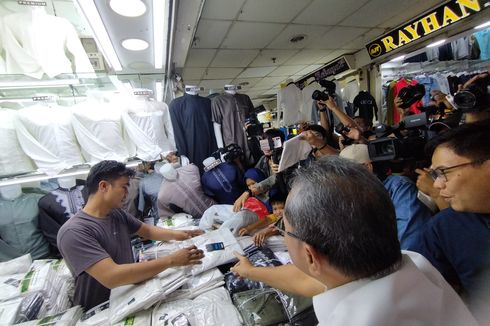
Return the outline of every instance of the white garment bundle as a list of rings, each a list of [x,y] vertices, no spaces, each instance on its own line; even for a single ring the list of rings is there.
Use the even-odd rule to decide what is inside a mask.
[[[185,227],[187,230],[189,226],[194,226],[195,221],[191,215],[184,213],[178,213],[167,219],[159,219],[159,221],[157,225],[158,226],[162,228],[177,229]]]
[[[12,300],[4,302],[0,302],[0,321],[1,325],[13,325],[15,321],[20,308],[22,302],[22,298],[17,298]]]
[[[83,309],[79,306],[75,306],[63,312],[58,314],[45,317],[41,319],[27,322],[19,324],[17,325],[28,326],[75,326],[83,312]]]
[[[147,326],[152,325],[152,312],[153,311],[150,310],[146,311],[141,311],[133,315],[126,317],[125,319],[118,323],[112,324],[114,326]]]
[[[94,307],[83,314],[79,320],[76,325],[79,326],[101,326],[108,325],[109,323],[110,311],[109,307],[111,302],[107,301]]]
[[[56,106],[49,107],[40,105],[19,110],[16,126],[17,135],[22,148],[27,155],[35,162],[39,170],[49,175],[54,175],[67,168],[84,163],[81,153],[72,125],[72,115],[67,108],[63,108]]]
[[[34,7],[29,12],[17,13],[5,16],[0,25],[0,49],[5,51],[6,74],[24,74],[36,78],[41,79],[44,73],[52,78],[62,73],[73,73],[72,63],[66,56],[67,51],[73,56],[75,69],[79,73],[94,73],[94,70],[82,45],[74,27],[67,19],[56,16],[48,15],[42,7]]]
[[[284,240],[284,237],[279,235],[275,236],[272,236],[266,239],[265,244],[265,246],[272,250],[273,251],[286,251],[288,250]]]
[[[228,326],[241,325],[241,318],[235,307],[232,303],[228,293],[223,287],[206,292],[192,300],[180,300],[163,303],[153,310],[152,326],[175,326],[179,325],[202,326]]]
[[[224,276],[217,267],[200,274],[192,277],[183,285],[181,289],[177,290],[169,295],[164,301],[172,301],[182,299],[192,299],[206,292],[218,287],[222,286],[224,283]]]
[[[274,251],[274,254],[280,262],[284,265],[292,264],[292,261],[288,252],[284,251]]]
[[[239,234],[239,230],[244,227],[248,225],[252,224],[258,221],[258,216],[254,213],[248,210],[242,210],[237,213],[233,212],[233,205],[213,205],[208,209],[204,212],[203,216],[200,221],[199,227],[204,230],[210,230],[213,228],[213,224],[221,224],[220,229],[223,228],[229,229],[236,238]]]
[[[32,161],[23,151],[18,139],[15,126],[16,114],[15,110],[1,109],[0,110],[0,176],[5,176],[25,173],[34,171],[35,169]]]
[[[73,126],[77,138],[84,154],[89,163],[96,163],[103,160],[115,160],[123,162],[136,154],[135,146],[129,139],[124,130],[122,120],[122,112],[110,104],[88,99],[87,101],[72,107],[73,117]]]
[[[202,264],[191,266],[191,272],[193,276],[197,275],[215,267],[235,261],[236,259],[232,252],[236,251],[243,254],[242,249],[233,235],[227,228],[221,228],[218,230],[212,231],[204,234],[184,241],[178,242],[174,241],[162,243],[158,245],[157,249],[151,248],[148,256],[155,255],[155,251],[159,257],[174,252],[179,249],[188,247],[194,245],[205,252],[205,256],[202,260]],[[206,252],[205,244],[223,242],[225,249],[210,252]]]
[[[168,269],[155,277],[140,284],[123,286],[113,289],[110,296],[110,322],[115,323],[120,321],[134,313],[143,309],[147,309],[184,284],[187,280],[183,269]]]
[[[27,254],[16,258],[9,261],[3,262],[0,263],[0,276],[5,275],[10,275],[15,274],[26,273],[29,269],[29,268],[32,263],[32,259],[30,254]]]
[[[0,276],[0,301],[7,301],[21,296],[20,288],[20,285],[25,275],[23,272],[22,274],[6,275]]]

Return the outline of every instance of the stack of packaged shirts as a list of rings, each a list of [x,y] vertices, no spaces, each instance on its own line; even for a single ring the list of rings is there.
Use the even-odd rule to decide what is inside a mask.
[[[186,299],[163,303],[159,305],[153,310],[152,326],[175,326],[179,325],[198,326],[229,326],[242,325],[242,321],[238,312],[225,289],[221,287],[207,292],[197,297],[193,300]]]
[[[107,301],[101,304],[100,304],[85,312],[81,317],[76,326],[103,326],[109,324],[110,312],[110,301]]]
[[[169,295],[164,301],[171,301],[183,299],[193,299],[202,294],[213,289],[220,287],[224,284],[224,276],[217,267],[200,274],[192,277],[179,289]]]
[[[6,275],[10,275],[23,273],[27,273],[32,263],[32,259],[30,254],[26,254],[26,255],[21,256],[11,260],[4,262],[0,262],[0,276]]]
[[[24,323],[17,324],[23,326],[75,326],[83,312],[82,308],[80,306],[76,306],[63,312],[53,315],[48,316],[38,320],[29,321]]]
[[[117,287],[111,291],[110,300],[110,322],[114,324],[135,313],[144,309],[147,309],[159,301],[164,299],[168,295],[183,285],[188,279],[185,274],[184,269],[173,269],[166,270],[155,277],[140,284]]]
[[[272,236],[266,239],[265,244],[265,246],[275,252],[286,251],[288,250],[286,245],[284,241],[284,237],[279,235],[275,235],[277,236]]]
[[[117,326],[147,326],[152,325],[152,312],[153,311],[150,310],[146,311],[141,311],[137,313],[127,317],[123,320],[117,323],[112,324],[110,325]]]
[[[197,222],[191,215],[184,213],[177,213],[179,214],[174,214],[173,216],[166,219],[159,219],[157,226],[162,228],[175,229],[179,229],[183,228],[188,229],[192,226],[196,226],[196,222]]]
[[[17,298],[3,302],[0,302],[0,320],[3,326],[4,325],[12,325],[16,322],[18,313],[20,309],[22,302],[23,298],[17,297]]]
[[[177,250],[194,245],[205,252],[205,256],[202,260],[202,264],[192,266],[190,269],[192,275],[197,275],[218,266],[236,261],[236,257],[234,256],[233,252],[243,253],[242,249],[233,234],[227,228],[223,228],[183,241],[178,242],[174,241],[161,243],[155,248],[145,251],[145,257],[160,257],[171,254]],[[219,250],[208,252],[206,252],[206,244],[218,243],[223,242],[224,246],[224,250]]]

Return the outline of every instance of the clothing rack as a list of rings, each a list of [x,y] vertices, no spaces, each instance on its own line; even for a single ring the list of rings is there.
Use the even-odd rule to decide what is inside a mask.
[[[396,67],[385,69],[388,70],[392,70],[391,73],[386,74],[382,74],[383,81],[391,79],[396,79],[402,77],[414,77],[421,74],[451,73],[458,73],[462,72],[475,73],[487,71],[488,61],[470,61],[466,60],[464,61],[445,61],[427,64],[421,63],[412,63],[402,67]]]

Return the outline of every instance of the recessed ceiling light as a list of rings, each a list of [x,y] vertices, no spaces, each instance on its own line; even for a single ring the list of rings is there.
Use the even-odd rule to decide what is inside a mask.
[[[128,17],[137,17],[143,15],[146,11],[146,5],[140,0],[110,0],[110,6],[113,11],[120,15]]]
[[[428,45],[427,44],[427,48],[430,48],[438,46],[444,44],[446,40],[445,39],[441,39],[443,40],[436,41]]]
[[[141,39],[127,39],[122,41],[122,46],[128,50],[135,51],[141,51],[147,49],[149,45],[148,42],[145,41]]]

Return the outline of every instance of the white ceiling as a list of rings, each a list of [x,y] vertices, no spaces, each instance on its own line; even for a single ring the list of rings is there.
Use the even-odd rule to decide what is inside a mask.
[[[275,94],[278,84],[290,78],[297,79],[314,71],[323,65],[343,54],[356,52],[364,49],[365,44],[384,33],[388,29],[398,26],[442,2],[434,0],[206,0],[197,28],[192,46],[189,52],[182,71],[185,84],[199,85],[207,89],[205,93],[211,89],[222,88],[224,84],[231,84],[249,83],[242,86],[242,91],[254,98],[270,94]],[[295,44],[288,42],[294,35],[305,35],[305,40]]]

